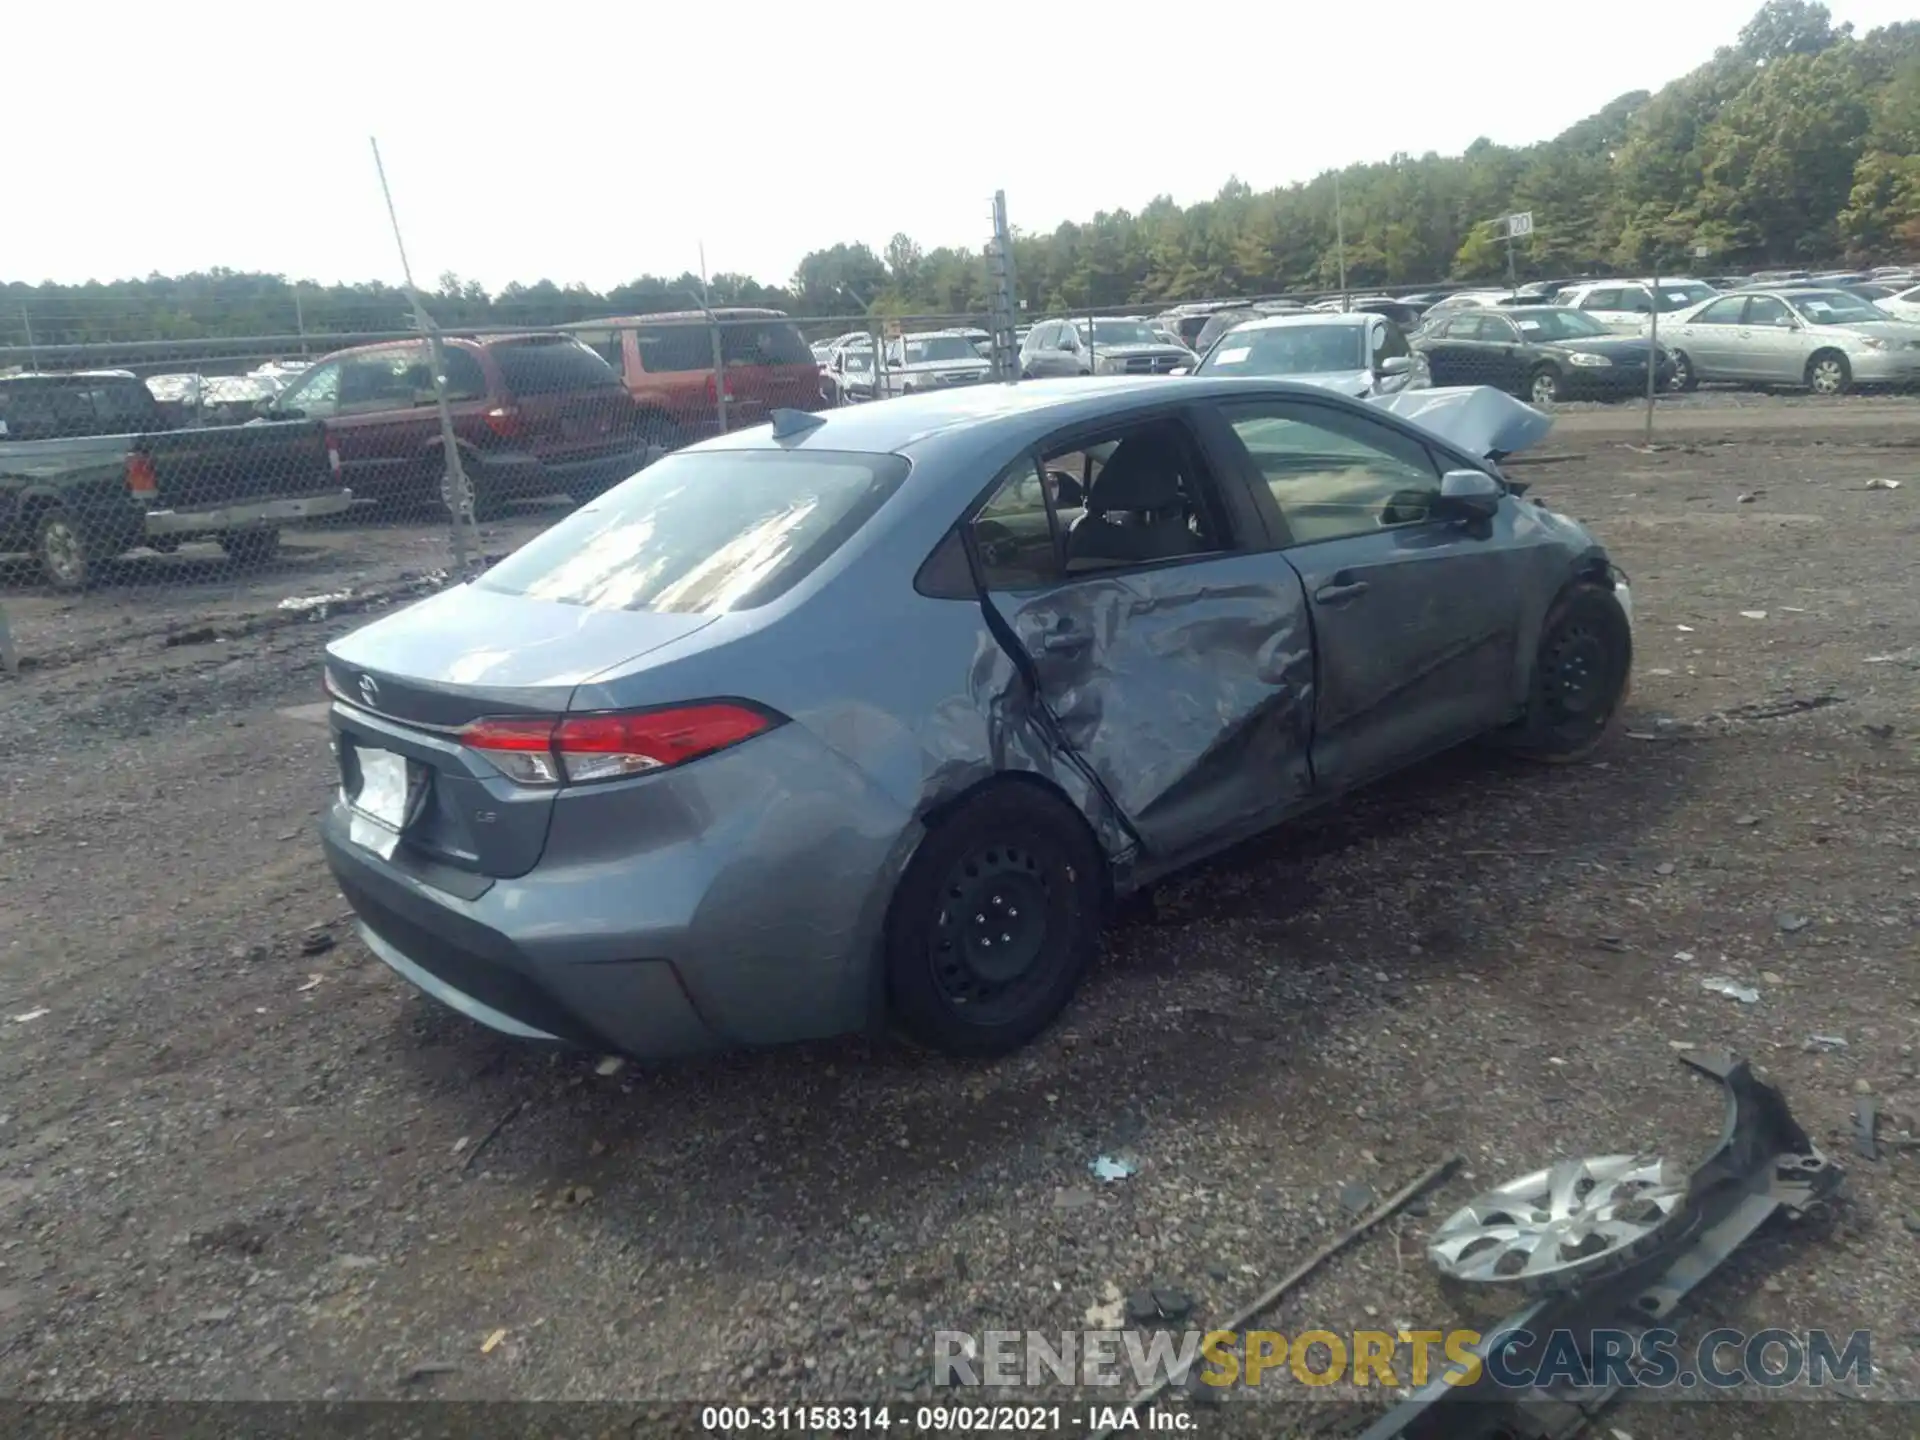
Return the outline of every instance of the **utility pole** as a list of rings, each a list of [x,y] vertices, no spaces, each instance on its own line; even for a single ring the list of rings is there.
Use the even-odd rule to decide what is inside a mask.
[[[1648,342],[1644,443],[1647,448],[1652,448],[1653,438],[1658,348],[1658,323],[1660,295],[1660,281],[1657,273],[1652,277],[1649,296],[1651,307]]]
[[[300,352],[303,357],[308,356],[308,348],[304,326],[303,308],[297,284],[292,292],[296,318],[296,332],[300,338]]]
[[[446,498],[451,513],[455,561],[461,583],[470,578],[471,528],[474,524],[473,492],[463,464],[447,398],[445,378],[446,364],[440,333],[427,311],[413,278],[376,138],[369,139],[402,266],[402,272],[416,324],[427,336],[431,357],[448,492]]]
[[[995,191],[992,208],[992,239],[987,252],[990,316],[991,348],[996,380],[1016,383],[1020,377],[1019,346],[1015,338],[1017,323],[1016,281],[1012,241],[1007,215],[1005,192]]]
[[[727,407],[728,389],[722,341],[719,324],[711,309],[708,279],[703,240],[698,242],[701,283],[700,304],[709,325],[714,379],[714,391],[719,433],[726,434],[728,427]]]
[[[1344,253],[1344,230],[1340,175],[1338,169],[1334,173],[1334,190],[1336,221],[1336,251],[1342,312],[1347,310],[1349,301]]]

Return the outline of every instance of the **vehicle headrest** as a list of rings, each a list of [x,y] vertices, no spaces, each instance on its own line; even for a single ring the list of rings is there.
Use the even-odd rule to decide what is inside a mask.
[[[1095,512],[1161,510],[1184,504],[1179,482],[1181,459],[1176,447],[1164,437],[1147,431],[1124,439],[1092,480],[1086,507]]]

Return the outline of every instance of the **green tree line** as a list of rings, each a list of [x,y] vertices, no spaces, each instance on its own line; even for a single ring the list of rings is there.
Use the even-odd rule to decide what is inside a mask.
[[[1920,255],[1920,22],[1899,23],[1858,37],[1812,0],[1768,0],[1729,47],[1656,93],[1626,93],[1554,138],[1521,148],[1477,140],[1458,156],[1401,154],[1265,192],[1231,179],[1213,199],[1183,207],[1166,197],[1038,234],[1015,232],[1016,277],[1029,311],[1146,305],[1183,299],[1333,288],[1339,276],[1335,198],[1338,191],[1347,283],[1355,288],[1494,278],[1505,272],[1506,250],[1492,219],[1531,210],[1536,228],[1515,257],[1524,276],[1734,270],[1772,264],[1908,260]],[[408,322],[405,294],[380,282],[324,285],[274,275],[220,271],[81,285],[7,285],[0,306],[0,344],[43,343],[161,339],[402,329]],[[978,249],[921,246],[902,233],[881,249],[843,243],[807,254],[784,285],[723,273],[705,287],[712,305],[770,305],[800,316],[981,313],[987,306],[985,269]],[[544,280],[493,292],[448,273],[428,300],[440,324],[553,324],[599,316],[696,308],[703,290],[698,276],[642,277],[606,292]]]

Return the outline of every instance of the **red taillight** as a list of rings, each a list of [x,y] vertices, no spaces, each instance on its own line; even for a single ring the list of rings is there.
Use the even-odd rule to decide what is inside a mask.
[[[126,484],[130,494],[146,499],[156,498],[158,494],[157,477],[151,458],[143,453],[135,452],[129,456],[126,462]]]
[[[707,399],[709,403],[717,403],[720,397],[720,388],[713,374],[708,374],[706,382]],[[730,404],[735,398],[730,374],[724,379],[725,391],[725,398]]]
[[[514,439],[523,433],[522,417],[517,408],[509,405],[494,406],[486,411],[484,418],[487,425],[498,436],[505,439]]]
[[[460,732],[463,745],[482,754],[504,774],[523,785],[547,786],[622,778],[671,768],[741,742],[774,727],[780,720],[766,711],[733,702],[716,701],[647,711],[548,717],[492,717],[474,721]]]

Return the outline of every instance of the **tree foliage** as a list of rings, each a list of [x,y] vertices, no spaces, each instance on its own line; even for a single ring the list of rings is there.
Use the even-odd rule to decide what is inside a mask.
[[[1555,138],[1517,149],[1478,139],[1459,156],[1401,154],[1264,192],[1231,178],[1213,198],[1183,207],[1167,197],[1015,239],[1016,277],[1030,313],[1333,287],[1340,278],[1336,190],[1350,287],[1498,277],[1507,269],[1506,245],[1490,221],[1512,211],[1532,211],[1536,228],[1514,257],[1523,276],[1907,259],[1920,253],[1920,23],[1895,24],[1859,38],[1812,0],[1767,0],[1731,45],[1655,94],[1627,93]],[[877,253],[864,243],[843,243],[807,254],[783,285],[739,275],[643,277],[604,293],[544,279],[492,293],[454,274],[443,275],[428,303],[442,324],[539,324],[712,305],[771,305],[805,317],[981,313],[987,306],[985,266],[977,249],[922,246],[898,233]],[[206,337],[402,329],[409,307],[400,290],[377,282],[341,286],[218,270],[200,274],[73,286],[10,284],[0,305],[0,344],[22,344],[27,313],[39,342]]]

